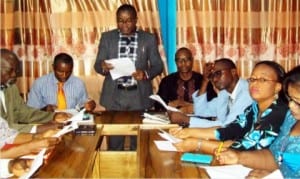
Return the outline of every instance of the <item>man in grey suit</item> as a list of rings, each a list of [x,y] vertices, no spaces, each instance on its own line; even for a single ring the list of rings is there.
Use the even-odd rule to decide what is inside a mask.
[[[107,110],[114,111],[137,111],[149,109],[153,106],[153,102],[149,97],[153,92],[151,80],[163,71],[163,64],[158,49],[157,42],[153,34],[137,29],[136,25],[137,21],[137,13],[134,7],[128,4],[123,4],[118,9],[116,13],[117,19],[117,27],[119,28],[106,32],[104,32],[101,37],[96,60],[94,67],[98,73],[105,76],[100,99],[100,104],[104,106]],[[115,80],[113,80],[109,72],[113,67],[111,64],[105,62],[105,60],[116,59],[123,60],[120,58],[129,58],[135,65],[136,71],[130,76],[121,77]],[[116,137],[111,137],[109,141],[109,149],[114,150],[123,150],[124,138],[123,136],[121,141],[111,140]],[[132,144],[130,149],[134,150],[137,144]]]

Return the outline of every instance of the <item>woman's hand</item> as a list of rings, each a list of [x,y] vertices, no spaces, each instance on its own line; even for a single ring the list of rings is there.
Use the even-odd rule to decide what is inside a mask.
[[[189,138],[190,136],[190,129],[188,128],[181,129],[183,128],[181,127],[177,128],[171,128],[169,131],[170,134],[178,138],[185,139],[185,138]]]
[[[219,151],[215,151],[216,158],[219,163],[220,164],[224,165],[225,164],[238,164],[239,160],[239,158],[240,152],[235,150],[224,148],[223,148],[219,154]]]
[[[30,159],[13,159],[15,160],[11,160],[9,164],[9,169],[10,173],[11,173],[15,174],[13,175],[19,177],[23,175],[29,171],[32,164],[32,160]]]
[[[188,138],[186,139],[185,139],[181,142],[173,144],[176,148],[177,150],[181,152],[185,152],[196,151],[198,149],[198,145],[199,139],[193,138]]]
[[[250,179],[259,179],[264,177],[270,174],[271,172],[272,171],[264,170],[255,169],[251,171],[250,171],[247,177],[245,178]]]

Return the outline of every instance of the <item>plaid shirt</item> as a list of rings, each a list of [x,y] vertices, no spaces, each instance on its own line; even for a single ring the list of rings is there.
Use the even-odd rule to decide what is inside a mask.
[[[124,35],[120,33],[119,32],[120,36],[118,46],[119,44],[118,57],[121,58],[129,58],[134,62],[135,62],[137,57],[137,53],[138,41],[137,42],[138,35],[137,30],[133,35],[129,36]],[[121,77],[118,79],[117,80],[117,84],[120,84],[124,86],[132,86],[136,84],[136,81],[131,77],[133,76],[124,76],[126,77]]]

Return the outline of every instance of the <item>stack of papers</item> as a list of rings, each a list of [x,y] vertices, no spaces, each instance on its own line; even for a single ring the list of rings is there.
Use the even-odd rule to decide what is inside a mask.
[[[167,110],[176,112],[180,112],[180,110],[174,107],[170,106],[167,105],[162,99],[159,95],[151,95],[148,97],[158,102]]]
[[[159,114],[154,114],[144,113],[143,116],[144,116],[143,123],[148,124],[169,124],[170,122],[170,121],[167,115]]]

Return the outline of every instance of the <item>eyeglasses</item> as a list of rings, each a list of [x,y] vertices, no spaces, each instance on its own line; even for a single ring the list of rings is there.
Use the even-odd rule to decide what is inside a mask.
[[[277,82],[277,80],[274,80],[262,78],[253,78],[251,77],[246,80],[250,83],[258,82],[258,83],[273,82]]]
[[[286,97],[289,103],[293,102],[295,104],[299,107],[300,107],[300,102],[297,102],[294,98],[293,100],[290,96],[286,95]]]
[[[220,78],[222,75],[224,71],[232,69],[230,68],[226,68],[224,69],[218,70],[214,72],[209,75],[209,79],[218,78]]]

